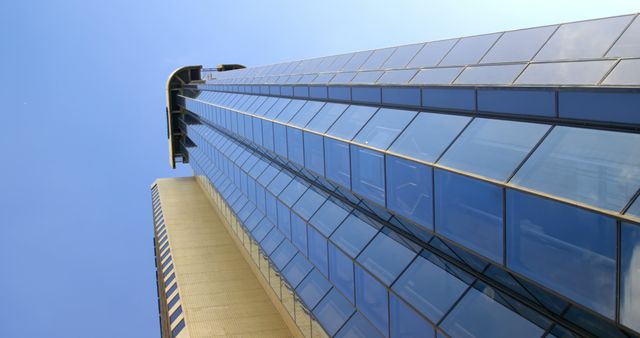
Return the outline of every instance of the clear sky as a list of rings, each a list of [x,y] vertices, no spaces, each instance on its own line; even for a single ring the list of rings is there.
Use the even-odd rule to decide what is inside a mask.
[[[636,12],[640,11],[639,0],[424,1],[358,1],[336,0],[308,1],[95,1],[3,1],[0,7],[0,84],[2,127],[0,134],[0,303],[0,337],[159,337],[152,243],[150,184],[157,177],[190,175],[188,166],[171,171],[168,166],[163,92],[167,75],[178,66],[197,64],[240,63],[249,66],[395,45]]]

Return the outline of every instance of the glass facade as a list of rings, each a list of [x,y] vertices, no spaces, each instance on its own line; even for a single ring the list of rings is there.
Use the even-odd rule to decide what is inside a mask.
[[[304,336],[356,337],[493,337],[628,336],[640,333],[639,271],[635,253],[639,250],[640,138],[639,127],[640,81],[627,78],[623,89],[604,80],[625,62],[639,57],[637,18],[631,15],[340,55],[276,65],[215,73],[206,82],[189,84],[174,98],[181,115],[173,120],[184,136],[179,145],[229,224],[255,258]],[[584,36],[593,36],[593,44],[577,43]]]

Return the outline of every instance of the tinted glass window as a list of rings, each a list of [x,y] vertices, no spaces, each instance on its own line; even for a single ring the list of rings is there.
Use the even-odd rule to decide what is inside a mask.
[[[291,120],[290,123],[291,124],[302,128],[306,126],[309,121],[315,116],[325,103],[320,101],[308,101],[298,112]]]
[[[254,238],[257,242],[261,242],[266,236],[273,227],[273,225],[270,221],[265,218],[263,218],[261,222],[252,230],[252,234]]]
[[[459,39],[452,39],[450,40],[446,40],[431,42],[427,43],[416,55],[410,62],[407,67],[411,68],[430,67],[436,66],[449,51],[458,40]]]
[[[262,242],[261,245],[266,255],[270,255],[284,239],[284,237],[280,231],[274,228],[269,233]]]
[[[354,270],[353,261],[339,249],[336,246],[329,242],[328,246],[329,266],[329,275],[332,282],[349,300],[350,302],[355,303],[354,298]]]
[[[279,196],[283,203],[290,207],[292,207],[308,188],[308,185],[302,182],[295,178],[282,192]]]
[[[627,203],[640,186],[640,135],[636,134],[557,126],[550,133],[517,173],[511,181],[515,184],[539,191],[573,200],[609,210],[620,211]]]
[[[307,101],[301,100],[291,100],[291,101],[280,113],[275,119],[278,121],[285,123],[288,123],[291,119],[300,109]]]
[[[638,295],[640,283],[640,226],[636,224],[626,223],[622,223],[621,234],[621,271],[620,306],[620,314],[621,322],[628,327],[640,333],[640,299]]]
[[[607,77],[603,82],[603,84],[608,85],[640,85],[640,59],[630,59],[628,60],[621,60],[613,70]]]
[[[390,298],[390,321],[391,337],[435,337],[433,327],[423,318],[410,308],[401,300],[391,293]]]
[[[441,68],[425,69],[421,70],[411,79],[410,83],[415,84],[450,84],[458,75],[462,71],[463,67],[453,67],[451,68]]]
[[[461,38],[458,42],[440,63],[439,66],[448,66],[459,65],[474,64],[478,63],[480,59],[501,35],[501,33],[492,34]]]
[[[307,128],[314,131],[321,133],[325,133],[329,128],[347,108],[349,106],[344,104],[330,103],[326,103],[320,110],[310,122],[308,123]]]
[[[295,214],[291,212],[291,221],[292,241],[294,245],[306,255],[307,255],[307,226],[305,222],[299,217]]]
[[[351,214],[331,236],[331,240],[353,258],[355,258],[377,232],[378,230],[354,214]]]
[[[290,175],[285,171],[281,171],[271,182],[267,187],[269,191],[275,195],[279,195],[282,191],[289,183],[292,179]]]
[[[391,152],[411,157],[427,162],[435,162],[454,139],[462,130],[472,118],[452,115],[429,113],[420,113],[402,133],[388,150]]]
[[[351,170],[350,165],[350,159],[349,146],[347,143],[333,139],[326,137],[328,138],[324,138],[325,163],[326,177],[331,180],[347,188],[350,188],[350,174]]]
[[[502,188],[492,184],[442,170],[435,170],[435,210],[436,214],[435,221],[436,231],[453,240],[497,262],[502,262],[503,236],[503,225]]]
[[[612,318],[614,312],[616,224],[613,219],[581,209],[509,189],[507,197],[507,263],[510,268],[578,302]]]
[[[359,256],[357,260],[366,268],[388,286],[392,283],[411,261],[415,257],[416,253],[396,239],[384,233],[380,232],[369,244]]]
[[[389,146],[396,138],[399,133],[406,127],[416,114],[416,112],[404,110],[381,108],[377,112],[360,131],[356,136],[353,141],[361,144],[380,149],[386,150]]]
[[[326,293],[330,290],[331,286],[329,282],[314,268],[300,284],[296,289],[296,292],[300,297],[304,303],[309,309],[313,309]]]
[[[607,60],[603,61],[590,61],[568,62],[544,63],[530,64],[514,83],[524,85],[543,85],[547,84],[570,85],[594,85],[598,83],[611,68],[615,62]]]
[[[277,224],[279,228],[280,228],[287,238],[291,238],[290,209],[285,205],[279,201],[277,203]]]
[[[621,37],[617,40],[615,44],[607,54],[608,57],[615,56],[627,56],[631,57],[636,56],[640,56],[640,20],[637,16],[634,21],[625,31]]]
[[[281,271],[289,262],[293,258],[297,251],[293,245],[288,241],[283,241],[280,246],[276,249],[270,257],[275,266]]]
[[[495,44],[483,58],[481,63],[492,63],[507,62],[530,61],[558,26],[544,26],[535,28],[506,32],[501,36]]]
[[[519,75],[526,65],[524,64],[514,64],[510,65],[482,66],[467,67],[455,81],[454,84],[500,84],[504,85],[511,84],[515,78]]]
[[[382,153],[368,149],[355,146],[351,146],[351,154],[352,176],[351,186],[353,191],[383,206],[385,203],[385,189],[384,156]]]
[[[373,52],[373,51],[369,50],[371,51],[363,51],[355,53],[353,53],[353,55],[345,65],[342,69],[344,71],[351,71],[358,70],[365,62]]]
[[[367,338],[384,337],[368,320],[364,318],[360,312],[356,312],[349,320],[340,330],[335,337],[346,338]]]
[[[342,203],[335,202],[331,199],[327,200],[313,216],[310,221],[311,224],[321,232],[324,236],[330,236],[333,232],[349,214],[349,210],[342,207]]]
[[[305,159],[304,163],[305,167],[321,175],[324,175],[324,145],[323,137],[319,135],[310,133],[308,132],[304,132],[304,155]]]
[[[400,68],[404,68],[414,57],[422,48],[425,44],[412,44],[398,47],[393,53],[385,62],[382,68],[389,69]]]
[[[254,112],[254,114],[260,116],[264,116],[269,110],[276,102],[279,98],[272,97],[268,97],[266,101]]]
[[[368,317],[381,332],[388,332],[388,292],[386,288],[361,268],[356,267],[355,274],[356,305],[360,311]]]
[[[273,119],[288,105],[291,100],[289,99],[279,98],[264,114],[264,116],[268,118]]]
[[[297,212],[303,219],[308,220],[318,209],[323,203],[326,199],[325,195],[322,194],[310,188],[304,193],[294,205],[293,210]]]
[[[367,71],[365,72],[358,72],[354,78],[349,82],[353,83],[374,83],[380,78],[383,73],[382,71]]]
[[[312,227],[308,227],[308,242],[309,260],[326,276],[328,276],[328,260],[327,243],[327,239],[323,236],[316,230]]]
[[[374,107],[351,105],[340,117],[327,132],[328,134],[347,140],[351,140],[373,115],[378,109]]]
[[[354,311],[353,307],[337,290],[332,289],[313,310],[313,313],[321,324],[328,335],[333,336],[351,315]]]
[[[419,70],[413,69],[407,70],[394,70],[386,71],[377,81],[377,83],[389,84],[404,83],[408,83],[414,76]]]
[[[283,125],[276,123],[273,124],[274,132],[274,144],[275,152],[283,157],[287,157],[287,128]]]
[[[394,47],[392,48],[388,48],[375,50],[362,66],[361,65],[360,70],[367,70],[380,69],[385,62],[394,52],[396,48]]]
[[[471,280],[470,276],[445,262],[433,255],[425,252],[414,261],[393,286],[393,290],[401,297],[428,318],[437,323],[442,317],[451,307],[467,288],[468,284]]]
[[[510,121],[476,118],[465,130],[438,162],[442,165],[502,181],[507,180],[530,151],[544,135],[550,126],[547,125]]]
[[[545,330],[540,328],[509,308],[506,307],[496,299],[502,297],[492,289],[485,286],[483,292],[473,288],[466,293],[464,297],[444,320],[440,326],[444,330],[450,335],[456,337],[491,337],[498,338],[502,337],[506,338],[515,337],[539,337],[543,334]]]
[[[289,159],[299,164],[304,165],[304,151],[303,138],[302,131],[298,129],[287,127],[287,154]]]
[[[634,16],[623,16],[617,17],[571,23],[561,25],[536,56],[534,60],[552,60],[565,59],[588,58],[599,58],[603,56],[609,48],[620,35]]]
[[[356,73],[354,72],[341,72],[343,73],[338,73],[329,81],[332,83],[349,83],[355,77]]]
[[[391,156],[386,156],[387,205],[387,208],[419,224],[431,229],[433,228],[432,221],[433,212],[432,203],[432,198],[433,194],[432,187],[432,168],[415,162]]]
[[[631,215],[640,218],[640,198],[637,197],[635,201],[629,208],[626,212],[625,214],[627,215]]]

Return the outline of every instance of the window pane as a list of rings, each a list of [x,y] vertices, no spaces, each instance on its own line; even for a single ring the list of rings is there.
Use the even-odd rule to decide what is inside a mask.
[[[509,189],[507,196],[507,265],[512,269],[612,319],[614,312],[616,223],[613,219],[581,209]]]
[[[441,68],[425,69],[421,70],[411,79],[410,83],[415,84],[450,84],[458,75],[462,71],[463,67],[453,67],[451,68]]]
[[[414,57],[422,48],[425,44],[412,44],[398,47],[394,52],[385,62],[382,68],[387,69],[404,68]]]
[[[352,57],[350,59],[341,70],[346,71],[351,71],[358,70],[365,62],[373,52],[374,51],[368,50],[370,51],[363,51],[354,53]]]
[[[640,56],[640,20],[637,16],[634,21],[625,31],[621,37],[617,40],[615,44],[607,54],[608,57],[618,56],[621,57],[635,57]]]
[[[281,244],[274,252],[270,257],[272,261],[278,270],[282,270],[289,262],[293,258],[297,251],[293,245],[288,241],[283,241]]]
[[[261,242],[271,230],[273,228],[273,224],[270,221],[265,218],[261,219],[263,220],[250,232],[256,241],[257,242]]]
[[[337,290],[332,289],[322,301],[314,308],[313,313],[322,325],[328,335],[333,336],[337,331],[346,321],[354,311],[353,307]]]
[[[621,234],[621,264],[620,313],[621,322],[628,327],[640,333],[640,226],[636,224],[626,223],[622,223]]]
[[[305,257],[307,254],[307,227],[306,222],[299,217],[295,214],[291,212],[291,221],[292,241],[295,246],[304,253]]]
[[[290,213],[290,209],[280,201],[277,201],[277,224],[279,228],[280,228],[287,238],[291,239],[291,232]]]
[[[275,152],[283,157],[287,157],[287,127],[281,124],[275,123],[273,124],[274,132],[274,140]]]
[[[309,260],[326,276],[328,276],[328,260],[327,243],[327,239],[323,236],[316,230],[312,227],[308,227],[308,234]]]
[[[282,272],[282,274],[290,285],[294,288],[302,281],[312,268],[312,266],[304,257],[301,253],[298,253],[287,265]]]
[[[472,280],[470,276],[429,253],[425,252],[419,256],[403,274],[393,286],[393,290],[406,301],[434,322],[438,322],[468,287],[468,283]]]
[[[611,68],[615,63],[615,61],[605,60],[603,61],[590,61],[568,62],[544,63],[530,64],[518,78],[515,83],[521,85],[594,85],[598,83]]]
[[[384,165],[384,155],[379,152],[351,145],[351,152],[352,178],[351,184],[352,190],[364,197],[369,199],[383,207],[385,204],[385,188]]]
[[[413,221],[430,229],[433,229],[432,219],[433,215],[432,200],[433,191],[432,180],[432,168],[415,162],[387,155],[386,160],[387,200],[387,207],[391,210]]]
[[[398,84],[403,83],[401,84],[407,83],[411,80],[418,71],[419,70],[413,69],[407,70],[396,70],[386,71],[377,81],[377,83],[388,84]]]
[[[355,303],[354,298],[354,265],[352,260],[333,244],[329,242],[328,246],[329,266],[329,275],[332,283],[348,298],[350,302]]]
[[[289,183],[292,179],[290,175],[285,171],[281,171],[271,182],[267,187],[269,191],[275,195],[279,195],[282,191]]]
[[[439,164],[501,181],[507,180],[530,151],[539,141],[550,127],[546,125],[511,121],[476,118],[466,129],[438,162]]]
[[[353,141],[361,144],[380,149],[386,150],[399,134],[413,118],[417,113],[413,111],[395,109],[381,108],[377,112],[367,123],[356,136]]]
[[[353,79],[356,74],[355,72],[342,72],[335,74],[335,76],[331,79],[330,83],[349,83]]]
[[[346,110],[327,132],[328,134],[347,140],[351,140],[373,115],[379,108],[365,106],[351,105]]]
[[[376,328],[372,326],[370,322],[362,316],[361,312],[356,312],[349,320],[340,330],[335,337],[344,338],[367,338],[384,337]]]
[[[342,222],[348,215],[350,211],[341,206],[342,203],[333,201],[332,199],[328,199],[313,216],[309,222],[320,231],[325,236],[330,236],[333,232]]]
[[[482,286],[482,292],[473,287],[469,291],[445,319],[439,327],[443,329],[450,335],[456,337],[490,337],[494,338],[529,337],[539,337],[543,334],[545,330],[537,326],[512,310],[506,307],[497,300],[500,295],[494,290],[486,286]]]
[[[355,258],[377,232],[379,231],[360,217],[352,213],[331,236],[331,240],[353,258]]]
[[[350,188],[350,180],[351,176],[349,146],[347,143],[326,137],[324,138],[325,152],[325,163],[326,177],[331,180],[347,188]]]
[[[390,315],[391,337],[434,337],[434,328],[424,319],[418,315],[415,311],[411,309],[398,298],[392,294],[390,296]]]
[[[556,126],[511,180],[512,183],[535,190],[573,200],[609,210],[620,211],[627,203],[640,186],[640,135],[628,133]]]
[[[342,113],[347,109],[348,105],[344,104],[330,103],[326,103],[323,107],[308,124],[307,127],[309,129],[321,133],[325,133],[329,128]]]
[[[297,126],[302,128],[306,126],[309,121],[315,116],[325,103],[320,101],[307,101],[305,105],[299,110],[295,116],[291,119],[290,124]]]
[[[634,216],[638,218],[640,218],[640,197],[637,197],[635,201],[629,208],[626,212],[625,214],[628,215]]]
[[[254,114],[260,116],[264,116],[270,109],[278,100],[278,98],[274,97],[268,97],[266,101],[254,112]]]
[[[303,219],[308,220],[318,209],[323,203],[326,199],[326,196],[316,191],[312,188],[309,188],[299,199],[294,205],[293,210],[297,212]]]
[[[279,196],[283,203],[287,205],[288,207],[292,207],[308,188],[307,184],[302,182],[297,179],[293,179],[290,183],[282,192]]]
[[[446,66],[461,65],[474,64],[478,63],[480,59],[501,35],[501,33],[496,33],[494,34],[482,35],[470,37],[462,38],[452,49],[441,62],[438,66]]]
[[[266,255],[270,255],[284,239],[284,237],[280,231],[274,228],[270,232],[261,243],[261,247],[262,247]]]
[[[424,46],[411,61],[407,67],[412,68],[431,67],[436,66],[449,51],[458,40],[459,39],[452,39],[448,40],[444,40],[426,43]]]
[[[314,268],[296,289],[296,292],[300,297],[308,309],[313,309],[322,298],[331,288],[331,284]]]
[[[304,149],[302,131],[298,129],[287,127],[287,150],[288,159],[302,165],[304,164]]]
[[[388,292],[386,288],[361,268],[356,266],[355,275],[356,306],[362,313],[368,317],[381,332],[388,332]]]
[[[634,16],[622,16],[616,17],[563,24],[553,35],[536,56],[534,60],[553,60],[566,59],[589,58],[601,58],[622,32]]]
[[[325,173],[324,168],[324,139],[321,135],[313,134],[308,132],[304,132],[304,152],[305,162],[304,160],[305,167],[319,174],[324,176]]]
[[[354,83],[374,83],[380,78],[383,73],[382,71],[368,71],[364,72],[360,72],[356,73],[356,76],[349,82]]]
[[[273,106],[268,109],[264,114],[264,116],[268,118],[273,119],[288,105],[291,100],[289,99],[279,98]]]
[[[435,170],[435,208],[436,216],[435,230],[450,239],[463,245],[497,262],[502,262],[503,238],[503,225],[502,188],[492,184],[442,170]]]
[[[291,119],[298,111],[307,101],[303,100],[291,100],[291,101],[280,113],[275,119],[278,121],[285,123],[288,123]]]
[[[388,286],[392,284],[399,275],[417,254],[414,251],[390,236],[381,231],[369,244],[362,253],[358,256],[357,260],[366,268]]]
[[[524,64],[514,64],[510,65],[482,66],[467,67],[455,81],[454,84],[496,84],[507,85],[512,83],[515,78],[519,75],[526,65]]]
[[[496,43],[482,59],[482,63],[491,63],[508,62],[527,61],[531,60],[548,38],[555,30],[557,26],[549,26],[506,32],[502,35]]]
[[[379,49],[374,51],[373,52],[366,61],[360,68],[360,70],[369,70],[380,69],[387,59],[392,55],[396,48],[392,46],[392,48]]]
[[[419,113],[418,115],[392,145],[388,151],[411,157],[427,162],[434,162],[439,158],[442,153],[469,122],[471,118],[467,117],[451,115],[431,113]]]
[[[627,60],[621,60],[618,64],[602,83],[608,85],[640,85],[640,59],[629,59]]]

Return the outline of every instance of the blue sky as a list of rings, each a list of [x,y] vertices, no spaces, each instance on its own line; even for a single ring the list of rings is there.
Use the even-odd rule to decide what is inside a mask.
[[[584,1],[388,1],[235,1],[231,2],[197,1],[4,1],[0,9],[0,59],[3,71],[0,89],[4,129],[0,133],[1,158],[0,165],[0,290],[4,290],[0,307],[0,336],[10,337],[159,337],[152,243],[150,184],[157,177],[190,175],[190,168],[168,169],[163,90],[168,73],[179,66],[195,64],[241,63],[249,66],[424,41],[636,12],[640,10],[640,2],[634,0]]]

